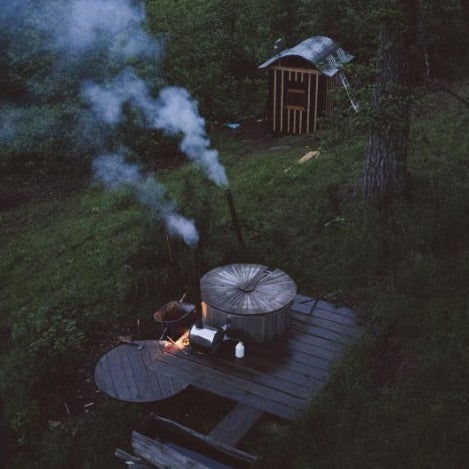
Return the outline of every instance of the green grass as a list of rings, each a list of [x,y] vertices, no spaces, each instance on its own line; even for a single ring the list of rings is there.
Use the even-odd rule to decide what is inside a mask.
[[[469,333],[467,286],[469,282],[469,149],[467,112],[439,94],[416,102],[411,132],[409,164],[413,182],[411,199],[379,211],[362,200],[360,189],[365,137],[348,133],[341,140],[332,130],[313,137],[284,137],[269,141],[246,142],[223,131],[213,137],[227,171],[250,260],[282,268],[296,280],[299,292],[318,297],[333,293],[338,300],[353,306],[372,324],[367,334],[337,366],[328,385],[304,415],[290,425],[265,417],[245,441],[242,447],[263,457],[261,467],[368,468],[463,468],[469,455],[466,445],[469,435]],[[89,353],[103,340],[129,330],[137,316],[150,323],[154,308],[184,291],[195,293],[194,251],[171,238],[172,264],[163,227],[146,219],[144,211],[126,194],[107,194],[91,188],[68,197],[24,205],[1,213],[0,254],[0,325],[13,324],[12,350],[1,358],[1,388],[4,414],[12,431],[12,446],[17,467],[59,467],[115,467],[114,448],[128,448],[131,428],[151,409],[205,433],[232,405],[221,399],[216,405],[194,405],[194,390],[165,402],[138,407],[96,396],[93,409],[74,408],[70,419],[64,412],[64,403],[76,394],[77,385],[93,390],[92,375],[97,356]],[[241,257],[222,190],[206,180],[197,169],[187,166],[159,174],[182,213],[194,219],[201,234],[199,253],[200,274],[220,264],[237,261]],[[313,148],[322,151],[317,159],[298,165],[298,159]],[[66,422],[58,431],[47,430],[47,421],[57,419]],[[213,400],[203,393],[195,397],[200,404]],[[467,93],[468,84],[461,84],[458,91]]]
[[[126,273],[125,261],[138,241],[141,229],[138,212],[134,209],[116,210],[106,206],[101,194],[90,192],[59,201],[44,202],[33,207],[22,207],[1,217],[7,228],[3,233],[2,253],[0,263],[2,277],[0,310],[2,322],[12,317],[21,309],[30,310],[43,306],[45,300],[50,304],[67,301],[77,304],[93,304],[93,315],[100,315],[96,308],[101,303],[117,307],[126,293],[131,277]]]

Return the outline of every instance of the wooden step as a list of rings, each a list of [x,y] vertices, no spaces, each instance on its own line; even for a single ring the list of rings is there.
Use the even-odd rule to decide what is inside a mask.
[[[208,436],[231,446],[235,447],[261,416],[263,411],[241,403],[238,403],[214,429],[210,432]]]

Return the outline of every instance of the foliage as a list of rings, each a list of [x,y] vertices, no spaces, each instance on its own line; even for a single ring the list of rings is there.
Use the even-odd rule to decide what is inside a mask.
[[[264,77],[259,74],[257,67],[268,55],[266,40],[269,36],[269,30],[264,20],[265,2],[250,2],[246,0],[230,0],[229,2],[217,0],[205,1],[180,1],[175,9],[174,2],[160,0],[148,3],[148,13],[152,30],[161,37],[164,33],[166,50],[162,73],[169,84],[187,87],[200,103],[201,113],[211,119],[223,120],[236,119],[261,113],[263,109],[265,84]]]
[[[24,358],[34,356],[35,360],[34,376],[40,376],[47,373],[51,376],[61,376],[64,372],[62,368],[65,363],[82,352],[85,337],[83,332],[78,328],[76,320],[69,318],[58,312],[53,312],[45,308],[29,311],[25,309],[20,310],[21,320],[16,322],[13,339],[19,347],[24,349]],[[72,362],[68,364],[72,368],[78,364]]]
[[[441,76],[445,77],[450,76],[452,70],[464,69],[467,59],[468,50],[466,41],[462,41],[462,37],[468,33],[469,27],[466,2],[458,0],[453,0],[442,3],[435,0],[422,0],[419,2],[420,12],[420,47],[426,50],[431,62],[432,72],[437,77]]]
[[[62,392],[66,387],[65,383],[73,378],[73,374],[80,363],[80,358],[83,354],[85,342],[85,334],[77,325],[76,320],[69,318],[70,312],[51,311],[43,308],[39,310],[20,310],[21,320],[15,322],[14,335],[13,339],[17,347],[2,372],[2,394],[7,401],[14,405],[5,405],[6,416],[10,419],[12,429],[16,434],[19,445],[27,445],[31,437],[38,429],[44,414],[44,402],[51,402],[56,394]],[[49,412],[55,410],[53,405],[49,404]]]
[[[116,129],[104,128],[84,104],[80,95],[84,79],[106,82],[125,66],[132,65],[146,81],[154,94],[164,83],[186,87],[199,102],[202,115],[209,121],[230,121],[265,114],[266,76],[256,67],[274,53],[273,45],[276,38],[283,38],[285,47],[313,35],[329,35],[355,56],[357,67],[367,66],[375,53],[377,24],[388,4],[379,0],[355,0],[324,2],[319,0],[256,2],[242,0],[178,1],[155,0],[146,2],[148,26],[165,54],[152,60],[130,59],[124,64],[107,56],[106,40],[76,60],[49,46],[48,32],[37,26],[32,3],[19,15],[3,6],[0,14],[0,45],[4,53],[0,59],[3,71],[0,93],[3,121],[0,127],[0,167],[7,172],[32,171],[52,174],[73,166],[77,172],[86,171],[90,159],[105,148],[115,150],[126,146],[135,159],[150,167],[154,154],[177,158],[176,144],[159,133],[143,130],[135,116]],[[421,76],[424,72],[424,52],[429,57],[434,75],[448,74],[446,64],[462,63],[467,53],[465,37],[467,33],[461,1],[455,0],[442,4],[433,0],[421,0],[419,37],[414,54],[415,72]],[[368,89],[373,77],[369,69],[351,79],[354,90]],[[40,20],[54,22],[53,8],[64,0],[46,6]]]

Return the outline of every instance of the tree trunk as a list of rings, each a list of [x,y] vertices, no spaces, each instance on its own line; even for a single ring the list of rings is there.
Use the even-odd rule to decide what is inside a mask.
[[[464,20],[467,28],[469,25],[469,0],[462,0],[460,1],[463,12]]]
[[[379,43],[377,55],[378,74],[374,94],[372,100],[372,124],[369,131],[364,170],[364,189],[365,197],[379,203],[384,203],[405,195],[408,188],[408,178],[406,165],[409,133],[410,55],[410,20],[410,15],[406,14],[382,23],[380,30]],[[412,2],[392,2],[401,6],[401,12],[409,13],[406,7]]]

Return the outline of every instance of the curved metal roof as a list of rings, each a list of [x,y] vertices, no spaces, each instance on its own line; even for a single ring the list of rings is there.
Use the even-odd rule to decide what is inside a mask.
[[[268,67],[283,58],[296,56],[304,59],[316,67],[324,74],[328,76],[332,76],[339,71],[340,66],[350,62],[354,57],[342,49],[338,43],[325,36],[314,36],[303,41],[292,48],[283,50],[259,66],[258,68],[263,69]]]

